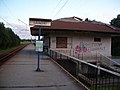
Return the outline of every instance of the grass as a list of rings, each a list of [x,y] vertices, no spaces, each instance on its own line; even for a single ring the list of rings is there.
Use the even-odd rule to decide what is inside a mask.
[[[120,59],[120,56],[112,56],[113,59]]]
[[[19,47],[23,46],[23,44],[20,45],[15,47],[14,47],[3,50],[0,50],[0,56],[8,53],[14,50]]]
[[[93,87],[89,90],[118,90],[117,87],[107,86],[105,87],[97,87],[97,89],[94,87]]]

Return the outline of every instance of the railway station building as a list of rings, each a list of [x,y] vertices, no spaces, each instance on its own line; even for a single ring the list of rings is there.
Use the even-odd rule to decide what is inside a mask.
[[[48,20],[51,21],[51,25],[49,26],[38,26],[36,25],[32,27],[30,27],[31,33],[31,35],[36,36],[40,35],[39,34],[38,32],[40,28],[41,30],[41,35],[44,36],[44,46],[46,49],[47,50],[51,49],[65,52],[63,51],[69,51],[65,53],[70,53],[72,50],[72,54],[74,52],[76,54],[83,53],[98,52],[103,54],[107,56],[111,56],[111,37],[115,36],[120,34],[120,28],[114,27],[110,25],[103,23],[95,21],[81,21],[83,20],[79,18],[74,16],[74,17],[61,18],[56,20]],[[36,20],[37,20],[37,18],[33,18]]]

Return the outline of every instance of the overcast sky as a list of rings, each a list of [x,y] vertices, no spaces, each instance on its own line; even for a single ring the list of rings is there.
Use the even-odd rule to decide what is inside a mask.
[[[66,17],[76,16],[81,18],[84,20],[85,18],[89,18],[91,20],[102,21],[100,22],[108,23],[112,20],[110,19],[116,18],[117,15],[120,14],[120,0],[0,0],[0,22],[3,22],[8,26],[14,29],[12,30],[22,38],[31,38],[29,28],[29,26],[26,26],[26,24],[29,25],[29,18],[46,18],[54,20],[55,19]],[[28,30],[25,30],[26,29]]]

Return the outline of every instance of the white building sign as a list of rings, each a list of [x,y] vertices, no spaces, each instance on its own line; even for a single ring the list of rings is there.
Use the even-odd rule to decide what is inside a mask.
[[[44,19],[34,18],[30,18],[29,21],[29,25],[33,26],[37,25],[35,26],[51,26],[51,21],[53,20],[49,19]]]

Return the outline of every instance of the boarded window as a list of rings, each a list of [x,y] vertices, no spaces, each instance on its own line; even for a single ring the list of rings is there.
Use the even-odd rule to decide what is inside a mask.
[[[67,48],[67,37],[56,37],[56,48]]]
[[[101,38],[94,38],[94,42],[101,42]]]

